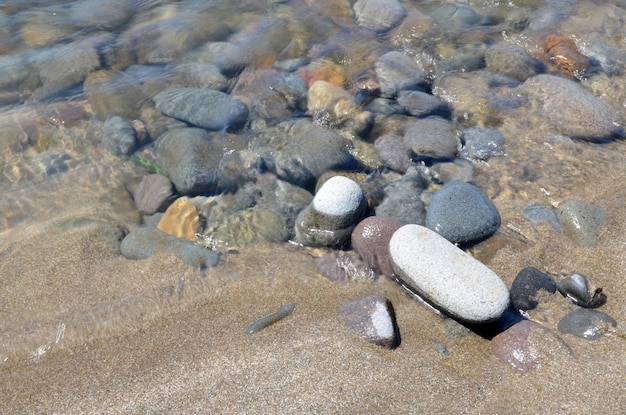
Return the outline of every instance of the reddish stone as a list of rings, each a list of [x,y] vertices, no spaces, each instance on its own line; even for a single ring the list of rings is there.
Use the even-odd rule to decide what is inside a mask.
[[[390,260],[388,245],[393,233],[403,225],[399,220],[389,217],[383,217],[373,216],[365,219],[358,224],[353,231],[351,237],[352,245],[362,258],[376,273],[389,276],[393,275],[393,271]]]

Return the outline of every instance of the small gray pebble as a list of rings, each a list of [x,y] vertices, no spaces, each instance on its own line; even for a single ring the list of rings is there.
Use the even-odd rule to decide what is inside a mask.
[[[571,334],[575,336],[591,340],[596,340],[602,337],[603,332],[606,332],[607,326],[617,327],[617,321],[605,313],[595,310],[577,308],[565,316],[558,324],[558,330],[564,334]]]

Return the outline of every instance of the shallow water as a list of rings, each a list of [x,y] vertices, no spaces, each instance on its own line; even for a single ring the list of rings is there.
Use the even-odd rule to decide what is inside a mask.
[[[126,187],[148,170],[102,149],[101,124],[111,113],[145,121],[154,140],[170,125],[155,114],[151,98],[166,87],[194,82],[179,75],[188,63],[206,63],[220,41],[242,46],[242,66],[225,72],[225,88],[249,103],[258,92],[254,72],[274,68],[279,71],[294,70],[309,61],[329,59],[344,70],[346,91],[354,91],[356,76],[372,68],[375,59],[390,50],[400,50],[424,63],[433,82],[447,74],[462,73],[476,88],[448,99],[453,106],[452,119],[459,130],[478,124],[498,129],[506,138],[506,155],[475,163],[473,180],[491,197],[503,218],[500,232],[469,251],[497,272],[509,286],[520,269],[531,265],[556,277],[580,271],[604,286],[610,300],[603,310],[618,320],[618,331],[594,348],[578,339],[566,338],[585,357],[594,352],[605,369],[615,360],[618,380],[626,371],[616,352],[623,351],[626,315],[625,262],[626,222],[622,214],[626,195],[626,143],[619,140],[599,144],[558,135],[532,107],[484,106],[485,98],[511,102],[501,87],[484,85],[484,52],[488,45],[502,39],[516,43],[538,58],[543,54],[543,39],[554,31],[573,40],[581,53],[593,60],[592,71],[581,82],[626,117],[626,32],[622,23],[626,13],[623,2],[498,1],[404,1],[414,24],[377,35],[356,26],[349,3],[342,0],[242,2],[137,0],[23,1],[0,3],[0,316],[0,366],[13,367],[85,352],[101,342],[150,329],[155,322],[169,321],[188,311],[193,317],[206,304],[219,304],[219,293],[230,290],[256,290],[260,315],[278,308],[271,298],[289,301],[284,290],[292,290],[306,305],[319,304],[327,314],[346,293],[384,292],[393,298],[407,330],[405,338],[417,340],[430,324],[412,322],[404,312],[416,312],[411,303],[387,285],[321,287],[331,300],[307,297],[307,284],[320,285],[309,262],[320,253],[292,247],[243,246],[245,263],[237,263],[238,252],[229,252],[223,265],[206,273],[188,267],[167,256],[143,261],[128,261],[109,247],[102,235],[115,231],[118,224],[133,230],[142,220]],[[596,248],[579,247],[548,223],[532,223],[524,217],[524,209],[533,203],[553,209],[567,199],[581,199],[599,206],[609,214]],[[427,371],[449,371],[460,379],[478,378],[476,399],[489,395],[480,384],[496,378],[472,366],[461,366],[468,354],[487,366],[496,364],[485,357],[484,345],[472,340],[451,345],[452,360],[441,366],[428,366]],[[101,95],[87,97],[83,87],[91,73],[107,70],[118,76]],[[554,329],[568,307],[554,304],[538,311],[533,318]],[[238,135],[257,134],[272,123],[255,120]],[[244,310],[248,294],[229,310]],[[247,315],[241,311],[232,318],[245,326]],[[17,389],[17,402],[28,402],[27,393]],[[513,404],[521,402],[521,389],[514,389]],[[149,142],[137,152],[149,158]],[[534,388],[541,389],[541,380],[530,380]],[[287,277],[298,272],[296,285]],[[579,368],[590,371],[588,360]],[[445,382],[434,373],[433,382]],[[564,403],[563,413],[571,413]]]

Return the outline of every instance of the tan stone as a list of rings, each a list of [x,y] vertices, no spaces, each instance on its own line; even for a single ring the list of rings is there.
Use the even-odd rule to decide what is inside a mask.
[[[191,203],[187,197],[181,197],[174,202],[166,211],[158,224],[157,228],[164,232],[177,237],[191,240],[195,240],[195,234],[200,230],[200,220],[198,212],[195,206]]]

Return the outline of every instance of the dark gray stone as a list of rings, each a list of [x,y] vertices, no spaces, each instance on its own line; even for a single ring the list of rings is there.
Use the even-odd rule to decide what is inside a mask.
[[[428,118],[413,120],[406,123],[404,127],[405,131],[404,136],[404,140],[416,156],[424,156],[436,159],[453,159],[457,154],[459,142],[452,123],[447,120],[437,117]]]
[[[374,67],[379,84],[381,97],[395,97],[399,91],[406,89],[413,89],[420,84],[425,83],[427,74],[426,70],[417,60],[397,51],[391,51],[382,56],[375,62]]]
[[[129,121],[118,116],[114,116],[107,119],[103,125],[102,138],[102,144],[105,149],[116,155],[129,155],[133,153],[137,147],[137,134],[131,123]]]
[[[398,172],[403,173],[412,165],[411,156],[411,149],[405,142],[402,136],[391,134],[387,134],[380,137],[375,141],[374,146],[377,152],[384,162],[386,166]]]
[[[164,114],[202,128],[219,131],[224,130],[235,130],[242,127],[248,119],[248,108],[244,103],[220,91],[207,89],[183,88],[173,88],[160,93],[153,98],[157,109]]]
[[[609,327],[617,327],[617,321],[605,313],[596,310],[584,309],[575,309],[560,320],[558,324],[558,331],[564,334],[570,334],[579,337],[591,340],[596,340],[602,337],[603,333],[607,332]]]
[[[528,54],[524,48],[514,43],[502,41],[490,46],[485,52],[485,60],[487,69],[496,74],[500,74],[508,76],[519,81],[523,81],[544,71],[544,65],[539,61]]]
[[[510,289],[512,306],[517,310],[524,311],[534,309],[538,304],[536,297],[539,291],[544,291],[552,294],[556,292],[556,282],[544,273],[532,267],[528,267],[520,271],[513,282]]]
[[[384,191],[385,196],[382,202],[375,208],[376,216],[388,216],[394,218],[404,224],[412,223],[421,225],[425,224],[426,210],[423,202],[420,198],[420,194],[428,187],[428,181],[414,168],[409,168],[402,179],[385,187]]]
[[[500,226],[500,216],[494,204],[489,198],[479,187],[464,182],[454,181],[446,184],[433,195],[427,212],[425,224],[429,228],[437,232],[451,242],[464,245],[480,241],[494,234]]]
[[[505,154],[505,137],[499,131],[484,127],[476,126],[465,130],[463,133],[463,145],[460,152],[461,156],[469,159],[486,161],[492,157],[501,156]]]
[[[353,5],[357,21],[360,26],[379,32],[387,31],[399,23],[407,14],[406,10],[398,0],[359,0]]]
[[[168,173],[171,180],[180,194],[208,194],[213,193],[217,190],[218,178],[217,170],[222,156],[222,149],[212,141],[208,132],[202,129],[192,128],[181,128],[170,130],[160,137],[155,144],[156,161]]]
[[[186,264],[194,267],[205,268],[215,267],[221,259],[219,254],[202,247],[188,240],[175,237],[159,230],[155,228],[141,227],[129,233],[122,241],[120,247],[121,252],[124,257],[135,260],[148,258],[160,253],[169,253],[174,255],[180,259]]]
[[[449,118],[451,112],[448,104],[431,94],[420,91],[405,90],[398,93],[397,102],[403,109],[411,115],[419,117],[432,116],[439,116],[445,118]]]
[[[350,153],[351,143],[340,135],[326,129],[313,125],[309,120],[302,119],[286,122],[257,136],[251,146],[261,157],[266,168],[276,174],[279,178],[304,188],[312,189],[317,179],[324,173],[331,170],[350,170],[356,166],[356,161]]]
[[[381,296],[376,295],[374,296],[364,297],[343,303],[340,307],[339,314],[344,321],[347,327],[356,332],[366,340],[371,343],[393,349],[399,346],[401,341],[399,329],[396,320],[393,306],[389,300]]]

